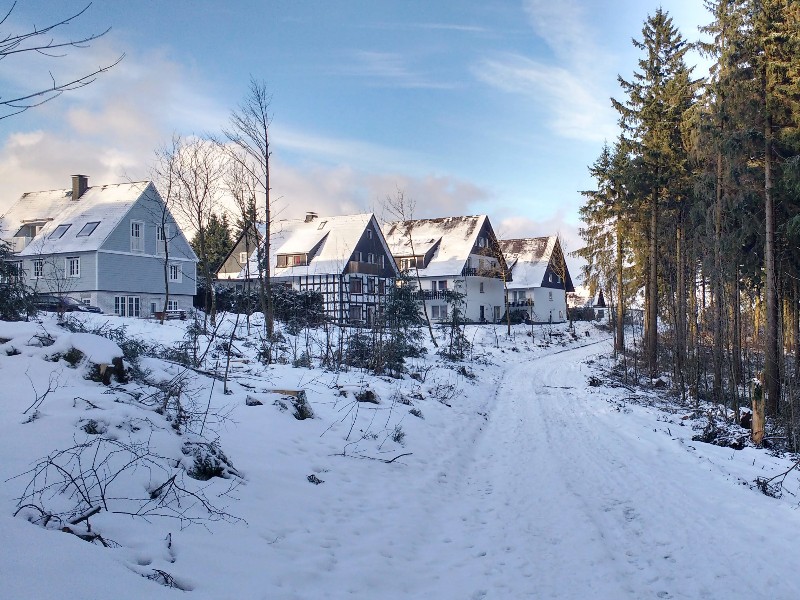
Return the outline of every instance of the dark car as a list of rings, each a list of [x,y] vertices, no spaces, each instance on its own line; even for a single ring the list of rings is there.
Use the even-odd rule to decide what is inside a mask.
[[[52,312],[83,312],[100,313],[102,312],[100,308],[82,303],[70,297],[60,297],[52,295],[37,295],[34,300],[34,304],[37,310]]]

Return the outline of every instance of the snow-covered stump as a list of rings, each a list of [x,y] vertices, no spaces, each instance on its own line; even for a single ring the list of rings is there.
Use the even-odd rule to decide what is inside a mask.
[[[79,352],[88,361],[89,375],[90,380],[101,382],[105,385],[110,385],[113,375],[119,383],[127,383],[127,374],[124,366],[123,353],[119,346],[114,342],[106,338],[90,333],[73,333],[65,342],[70,346],[69,353]]]

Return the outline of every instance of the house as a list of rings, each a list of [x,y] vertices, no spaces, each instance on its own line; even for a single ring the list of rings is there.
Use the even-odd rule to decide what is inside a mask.
[[[384,225],[384,234],[397,266],[409,274],[413,285],[420,285],[429,318],[433,321],[442,322],[450,319],[453,308],[453,291],[463,294],[462,309],[465,320],[476,322],[498,321],[505,311],[504,282],[509,281],[509,271],[487,215],[476,215],[392,222]]]
[[[512,280],[508,285],[510,310],[519,312],[538,323],[557,323],[566,321],[567,317],[566,293],[571,293],[575,291],[567,265],[557,236],[504,240],[499,242],[512,274]]]
[[[298,290],[312,290],[322,293],[324,309],[328,317],[338,323],[371,326],[382,306],[386,301],[399,274],[377,221],[372,213],[341,216],[321,217],[310,211],[303,220],[282,220],[272,224],[270,235],[269,263],[272,284],[284,284]],[[258,253],[254,245],[264,238],[265,229],[261,226],[257,234],[251,231],[241,235],[216,274],[218,285],[233,286],[241,292],[253,286],[258,278]]]
[[[11,244],[19,273],[36,292],[68,296],[112,314],[139,317],[163,310],[168,279],[170,310],[190,309],[196,290],[196,256],[152,182],[146,181],[89,187],[86,175],[74,175],[71,188],[56,190],[25,193],[0,219],[0,236]]]

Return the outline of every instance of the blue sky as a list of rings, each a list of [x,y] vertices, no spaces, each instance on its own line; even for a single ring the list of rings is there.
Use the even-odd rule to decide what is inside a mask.
[[[533,236],[560,232],[569,251],[578,248],[579,190],[593,186],[586,169],[599,154],[604,139],[616,137],[616,117],[607,99],[621,96],[615,80],[618,73],[629,79],[639,57],[629,40],[639,36],[643,20],[660,5],[643,0],[504,0],[349,1],[219,0],[95,0],[86,14],[60,34],[72,37],[113,27],[111,32],[91,47],[57,60],[33,57],[0,61],[0,94],[47,80],[49,68],[58,76],[86,71],[126,53],[123,62],[91,86],[19,116],[0,121],[0,211],[26,190],[65,187],[70,173],[87,173],[95,184],[147,178],[154,150],[167,142],[174,131],[185,135],[218,132],[245,93],[250,74],[266,83],[272,94],[273,186],[283,216],[292,217],[311,209],[324,214],[372,210],[380,214],[385,197],[399,188],[416,201],[416,217],[487,213],[502,237]],[[72,0],[20,0],[6,29],[39,26],[81,9],[86,3]],[[700,0],[665,0],[660,3],[688,39],[697,38],[697,26],[708,20]]]

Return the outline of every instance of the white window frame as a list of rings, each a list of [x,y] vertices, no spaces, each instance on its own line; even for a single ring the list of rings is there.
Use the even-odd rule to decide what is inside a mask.
[[[144,253],[145,242],[144,237],[144,222],[139,220],[130,220],[130,246],[131,252]]]
[[[484,282],[480,282],[479,285],[479,292],[481,293],[485,293],[484,286]]]
[[[34,259],[31,272],[31,279],[38,279],[43,277],[44,263],[44,259]]]
[[[239,255],[239,261],[240,265],[244,265],[248,263],[248,256],[246,252],[240,252]]]
[[[182,281],[182,265],[179,263],[169,263],[169,281],[179,283]]]
[[[156,227],[157,252],[161,255],[165,255],[169,249],[170,235],[170,224],[167,223],[162,226],[160,225]]]
[[[80,278],[80,257],[65,257],[65,273],[66,277],[71,278]]]
[[[114,296],[114,314],[119,316],[128,317],[139,317],[141,313],[141,304],[139,296]]]
[[[180,310],[179,305],[179,301],[177,300],[168,300],[167,303],[167,310],[170,311],[175,311]]]
[[[549,296],[549,301],[553,302],[553,292],[551,291],[548,292]]]

